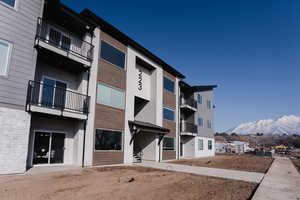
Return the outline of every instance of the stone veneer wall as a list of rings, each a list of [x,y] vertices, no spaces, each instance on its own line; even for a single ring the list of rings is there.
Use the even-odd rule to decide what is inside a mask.
[[[30,123],[30,119],[31,115],[23,110],[12,109],[0,107],[0,174],[4,174],[23,173],[26,171],[26,163],[28,148],[29,137]]]

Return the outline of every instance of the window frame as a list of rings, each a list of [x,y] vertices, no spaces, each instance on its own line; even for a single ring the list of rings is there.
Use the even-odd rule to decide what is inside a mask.
[[[208,140],[208,150],[212,150],[212,146],[214,146],[212,144],[212,140]]]
[[[198,139],[198,151],[203,151],[204,149],[204,140],[202,139]],[[200,148],[200,140],[202,144],[202,148],[200,150],[199,146]]]
[[[207,120],[207,128],[212,129],[212,120]]]
[[[108,152],[106,151],[115,152],[123,152],[124,150],[124,131],[122,130],[116,130],[101,128],[95,128],[94,139],[94,144],[93,146],[94,152],[106,152],[104,151]],[[96,147],[96,138],[97,130],[107,131],[116,132],[120,132],[121,134],[121,149],[119,150],[97,150]]]
[[[207,109],[210,110],[212,109],[212,101],[211,100],[207,100]]]
[[[176,146],[175,142],[176,144],[175,137],[167,136],[166,135],[163,139],[163,141],[165,138],[172,139],[173,139],[173,149],[168,149],[170,148],[166,149],[165,149],[164,145],[164,141],[163,142],[163,146],[162,144],[163,147],[161,148],[165,151],[176,151]]]
[[[199,127],[203,128],[204,126],[204,122],[203,124],[204,120],[202,117],[198,117],[198,127]],[[201,126],[200,124],[199,121],[200,123],[200,119],[202,123],[201,122]]]
[[[110,107],[116,109],[121,110],[125,110],[126,104],[126,92],[124,90],[117,88],[114,87],[98,81],[97,83],[96,98],[96,104]],[[124,103],[123,108],[117,107],[110,105],[104,104],[100,102],[100,98],[98,103],[98,97],[100,90],[98,89],[99,85],[101,85],[109,88],[120,92],[123,93],[124,97]]]
[[[14,6],[12,6],[0,0],[0,5],[2,5],[6,7],[15,11],[19,10],[18,9],[19,0],[13,0],[15,1]]]
[[[203,104],[203,96],[202,95],[198,93],[197,96],[197,103],[201,105]],[[199,101],[200,100],[202,101]]]
[[[108,63],[112,65],[120,70],[122,70],[126,71],[127,69],[127,52],[125,52],[121,49],[116,46],[110,42],[105,40],[100,40],[99,56],[99,58],[103,61]],[[122,68],[119,66],[103,58],[102,58],[101,54],[102,56],[102,42],[104,42],[112,47],[116,49],[124,54],[124,68]]]
[[[163,106],[163,120],[172,121],[170,122],[175,122],[176,120],[176,114],[174,109],[167,107]],[[164,118],[164,112],[165,108],[167,110],[173,111],[174,115],[174,119],[173,120],[167,119]]]
[[[11,61],[12,53],[13,45],[12,43],[6,40],[4,40],[0,38],[0,42],[8,45],[8,48],[7,52],[6,61],[5,72],[2,74],[0,74],[0,77],[8,77],[9,70],[10,66],[9,68]]]
[[[176,82],[173,80],[165,76],[163,76],[163,89],[173,94],[176,94]],[[171,91],[166,88],[165,87],[165,79],[166,79],[172,82],[174,87],[173,88],[174,91]]]

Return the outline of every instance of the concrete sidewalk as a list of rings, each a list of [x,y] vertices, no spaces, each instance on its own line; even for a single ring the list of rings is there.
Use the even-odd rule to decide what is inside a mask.
[[[175,171],[189,173],[199,175],[209,176],[213,177],[231,179],[244,181],[258,183],[261,181],[264,176],[264,173],[249,172],[234,170],[220,169],[214,168],[200,167],[184,165],[174,164],[161,162],[157,162],[143,161],[142,163],[138,163],[135,165],[146,167],[155,168],[165,170]]]
[[[300,200],[300,175],[289,158],[280,157],[276,157],[274,161],[257,190],[253,197],[253,200],[292,200]]]

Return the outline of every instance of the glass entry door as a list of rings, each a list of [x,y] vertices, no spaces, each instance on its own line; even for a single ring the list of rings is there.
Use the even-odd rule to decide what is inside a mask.
[[[35,132],[34,150],[33,157],[33,164],[54,164],[63,163],[64,157],[64,146],[65,134],[61,133],[38,132],[37,132]]]

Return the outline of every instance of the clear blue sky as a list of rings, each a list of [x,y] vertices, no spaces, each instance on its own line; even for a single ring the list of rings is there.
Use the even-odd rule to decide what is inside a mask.
[[[217,132],[226,130],[243,122],[252,121],[267,118],[275,118],[281,115],[289,114],[300,115],[300,0],[233,0],[163,1],[159,0],[145,1],[97,1],[91,0],[79,1],[63,0],[64,3],[77,11],[87,7],[109,22],[186,75],[186,81],[192,84],[216,84],[220,86],[215,90],[216,118],[215,124]]]

